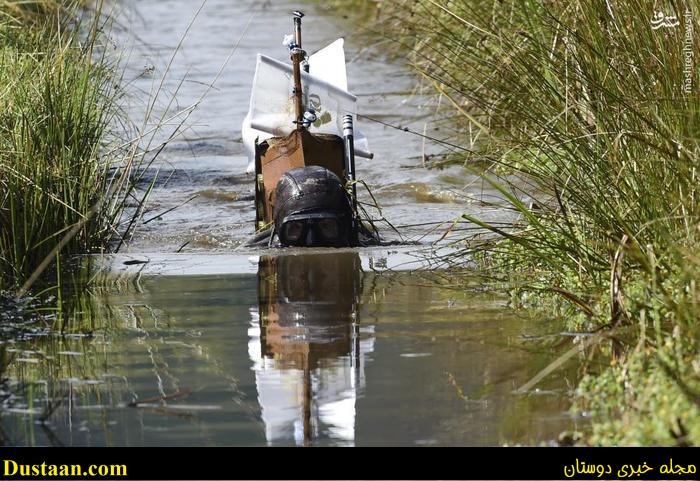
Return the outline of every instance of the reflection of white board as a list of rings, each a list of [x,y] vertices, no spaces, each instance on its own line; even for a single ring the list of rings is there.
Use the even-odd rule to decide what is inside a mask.
[[[292,99],[292,66],[260,54],[257,58],[256,72],[253,82],[249,111],[243,122],[242,135],[244,146],[249,159],[247,173],[254,172],[254,148],[256,137],[259,142],[274,136],[283,136],[289,134],[294,128],[294,109]],[[343,39],[338,39],[309,58],[310,73],[302,72],[302,84],[307,104],[315,109],[318,119],[310,128],[310,132],[327,133],[342,136],[342,116],[348,114],[356,115],[356,97],[347,91],[347,81],[343,43]],[[360,157],[371,157],[366,137],[355,128],[354,134],[356,155]]]
[[[351,345],[358,346],[359,352],[337,358],[327,365],[314,369],[306,380],[302,370],[287,367],[273,358],[263,356],[260,338],[261,334],[258,308],[253,306],[250,310],[251,317],[248,332],[249,337],[248,348],[249,357],[252,362],[262,419],[268,444],[287,443],[293,440],[298,445],[304,445],[304,433],[305,403],[308,407],[314,437],[323,432],[331,437],[336,444],[350,446],[355,445],[356,399],[363,394],[366,385],[364,365],[375,349],[375,337],[369,337]],[[304,383],[310,384],[312,405],[308,405]],[[371,330],[366,335],[374,334]]]

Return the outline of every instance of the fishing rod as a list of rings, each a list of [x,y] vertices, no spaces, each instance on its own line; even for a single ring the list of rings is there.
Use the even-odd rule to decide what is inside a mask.
[[[412,134],[440,144],[446,145],[455,149],[471,153],[476,153],[474,150],[443,140],[420,133],[412,130],[407,127],[403,127],[396,125],[391,124],[375,118],[365,115],[357,113],[357,116],[368,120],[394,129]]]

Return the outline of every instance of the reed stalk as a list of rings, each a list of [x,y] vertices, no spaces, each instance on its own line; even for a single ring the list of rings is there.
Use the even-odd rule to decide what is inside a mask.
[[[662,9],[647,0],[508,1],[482,2],[471,0],[381,1],[381,21],[374,29],[399,43],[423,81],[433,86],[458,133],[453,141],[473,150],[455,149],[450,161],[470,165],[485,158],[491,162],[480,175],[501,193],[503,207],[518,212],[521,220],[507,229],[471,215],[463,218],[494,234],[488,238],[470,236],[457,245],[464,260],[478,255],[484,268],[507,276],[540,305],[550,305],[553,297],[566,304],[569,328],[605,334],[605,340],[585,350],[587,355],[609,363],[609,367],[592,369],[578,389],[577,409],[593,412],[595,422],[584,442],[606,444],[699,444],[700,436],[699,384],[693,366],[698,365],[697,347],[699,316],[696,282],[699,271],[700,210],[698,172],[700,157],[700,14],[694,1],[672,0]],[[663,10],[664,22],[659,24],[657,11]]]

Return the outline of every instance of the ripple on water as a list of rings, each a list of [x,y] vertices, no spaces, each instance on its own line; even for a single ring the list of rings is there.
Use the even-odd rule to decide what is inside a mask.
[[[379,271],[355,250],[298,251],[278,257],[208,256],[213,264],[200,275],[177,275],[177,259],[166,262],[151,275],[146,271],[130,279],[108,277],[102,289],[76,291],[78,312],[65,314],[74,333],[90,332],[90,336],[47,336],[15,340],[0,390],[3,394],[3,431],[10,434],[9,444],[49,444],[57,440],[64,444],[255,445],[303,444],[306,435],[310,444],[327,445],[426,444],[449,445],[492,445],[507,441],[529,443],[553,439],[572,422],[563,412],[568,406],[566,387],[575,384],[574,374],[564,369],[538,386],[533,396],[514,396],[512,392],[535,375],[558,354],[521,337],[559,331],[543,320],[523,318],[503,308],[504,297],[475,289],[453,290],[441,286],[445,276],[468,276],[468,271],[389,270],[395,264],[394,257],[368,252],[384,260]],[[53,408],[48,419],[54,438],[35,430],[35,438],[27,437],[36,419],[47,413],[46,406]],[[225,273],[225,265],[237,262],[249,267]],[[191,264],[203,262],[192,255]],[[154,258],[145,267],[161,262]]]
[[[233,202],[237,201],[241,197],[240,193],[233,191],[224,190],[216,189],[206,189],[196,192],[201,198],[211,200],[223,202]]]
[[[276,39],[289,30],[288,12],[299,6],[285,0],[267,6],[264,15],[255,16],[248,32],[215,85],[191,115],[192,128],[186,130],[186,138],[176,138],[164,150],[153,166],[161,169],[152,197],[164,210],[177,207],[179,216],[165,216],[158,223],[136,233],[130,244],[130,252],[154,252],[164,245],[175,250],[190,239],[183,235],[180,240],[173,231],[188,232],[199,219],[212,220],[210,230],[217,230],[215,219],[237,225],[254,225],[253,177],[244,175],[247,163],[240,140],[240,127],[247,110],[257,54],[262,53],[287,62],[288,54]],[[443,147],[417,136],[359,118],[357,125],[368,137],[376,158],[357,162],[358,178],[367,182],[373,191],[380,192],[389,187],[390,195],[379,195],[383,215],[394,225],[451,220],[460,214],[462,199],[454,193],[464,188],[468,194],[480,191],[464,185],[471,179],[457,166],[431,171],[423,168],[423,157],[442,153]],[[329,18],[328,12],[308,3],[304,23],[304,45],[312,52],[344,35],[350,90],[359,93],[359,112],[419,132],[424,130],[435,105],[430,97],[415,93],[416,78],[405,66],[401,59],[389,57],[381,47],[367,45],[374,42],[354,33],[354,25],[345,20]],[[209,0],[194,23],[170,66],[170,75],[163,81],[164,92],[178,92],[176,102],[182,106],[192,105],[208,87],[243,30],[251,14],[263,7],[260,2],[231,2],[227,0]],[[188,0],[123,0],[143,21],[128,22],[139,41],[130,40],[128,32],[120,32],[122,42],[133,44],[127,67],[134,74],[133,91],[149,92],[170,60],[169,46],[177,45],[196,7]],[[425,243],[438,239],[441,233],[425,235],[430,228],[417,227],[411,231],[401,233]],[[142,119],[149,102],[129,103],[129,115]],[[248,231],[234,230],[229,241],[240,243],[247,239]],[[238,202],[222,217],[216,209],[233,198]],[[213,201],[183,203],[195,191]],[[400,240],[401,236],[384,226],[383,232],[387,240]],[[145,65],[153,66],[155,78],[141,77]],[[372,198],[360,187],[360,200],[371,204]],[[156,141],[166,140],[170,131],[157,135]],[[154,176],[149,172],[143,179],[144,187]],[[440,206],[442,210],[424,211],[428,205]],[[214,242],[209,247],[219,249],[221,244]],[[167,98],[157,105],[168,105]],[[179,224],[171,229],[170,222]]]

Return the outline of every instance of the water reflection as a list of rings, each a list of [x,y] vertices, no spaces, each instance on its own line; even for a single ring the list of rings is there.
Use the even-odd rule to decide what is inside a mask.
[[[348,252],[335,255],[312,256],[298,255],[260,258],[258,272],[258,310],[252,309],[249,349],[268,444],[293,441],[296,445],[308,445],[321,436],[331,437],[339,444],[353,445],[355,438],[355,402],[364,387],[364,355],[373,350],[373,338],[361,339],[359,333],[359,318],[358,307],[362,277],[361,262],[358,253]]]
[[[11,445],[257,445],[493,445],[505,442],[534,443],[553,438],[571,425],[563,389],[576,383],[576,372],[564,368],[540,384],[542,391],[529,396],[513,396],[511,392],[542,370],[558,355],[558,350],[523,343],[521,334],[536,335],[557,332],[558,326],[537,318],[523,318],[505,308],[503,297],[467,287],[452,289],[442,284],[446,275],[452,283],[458,271],[378,271],[365,255],[327,250],[255,260],[256,275],[144,276],[124,284],[109,276],[103,289],[74,291],[72,306],[54,328],[41,321],[17,327],[17,333],[0,333],[0,379],[0,439]]]

